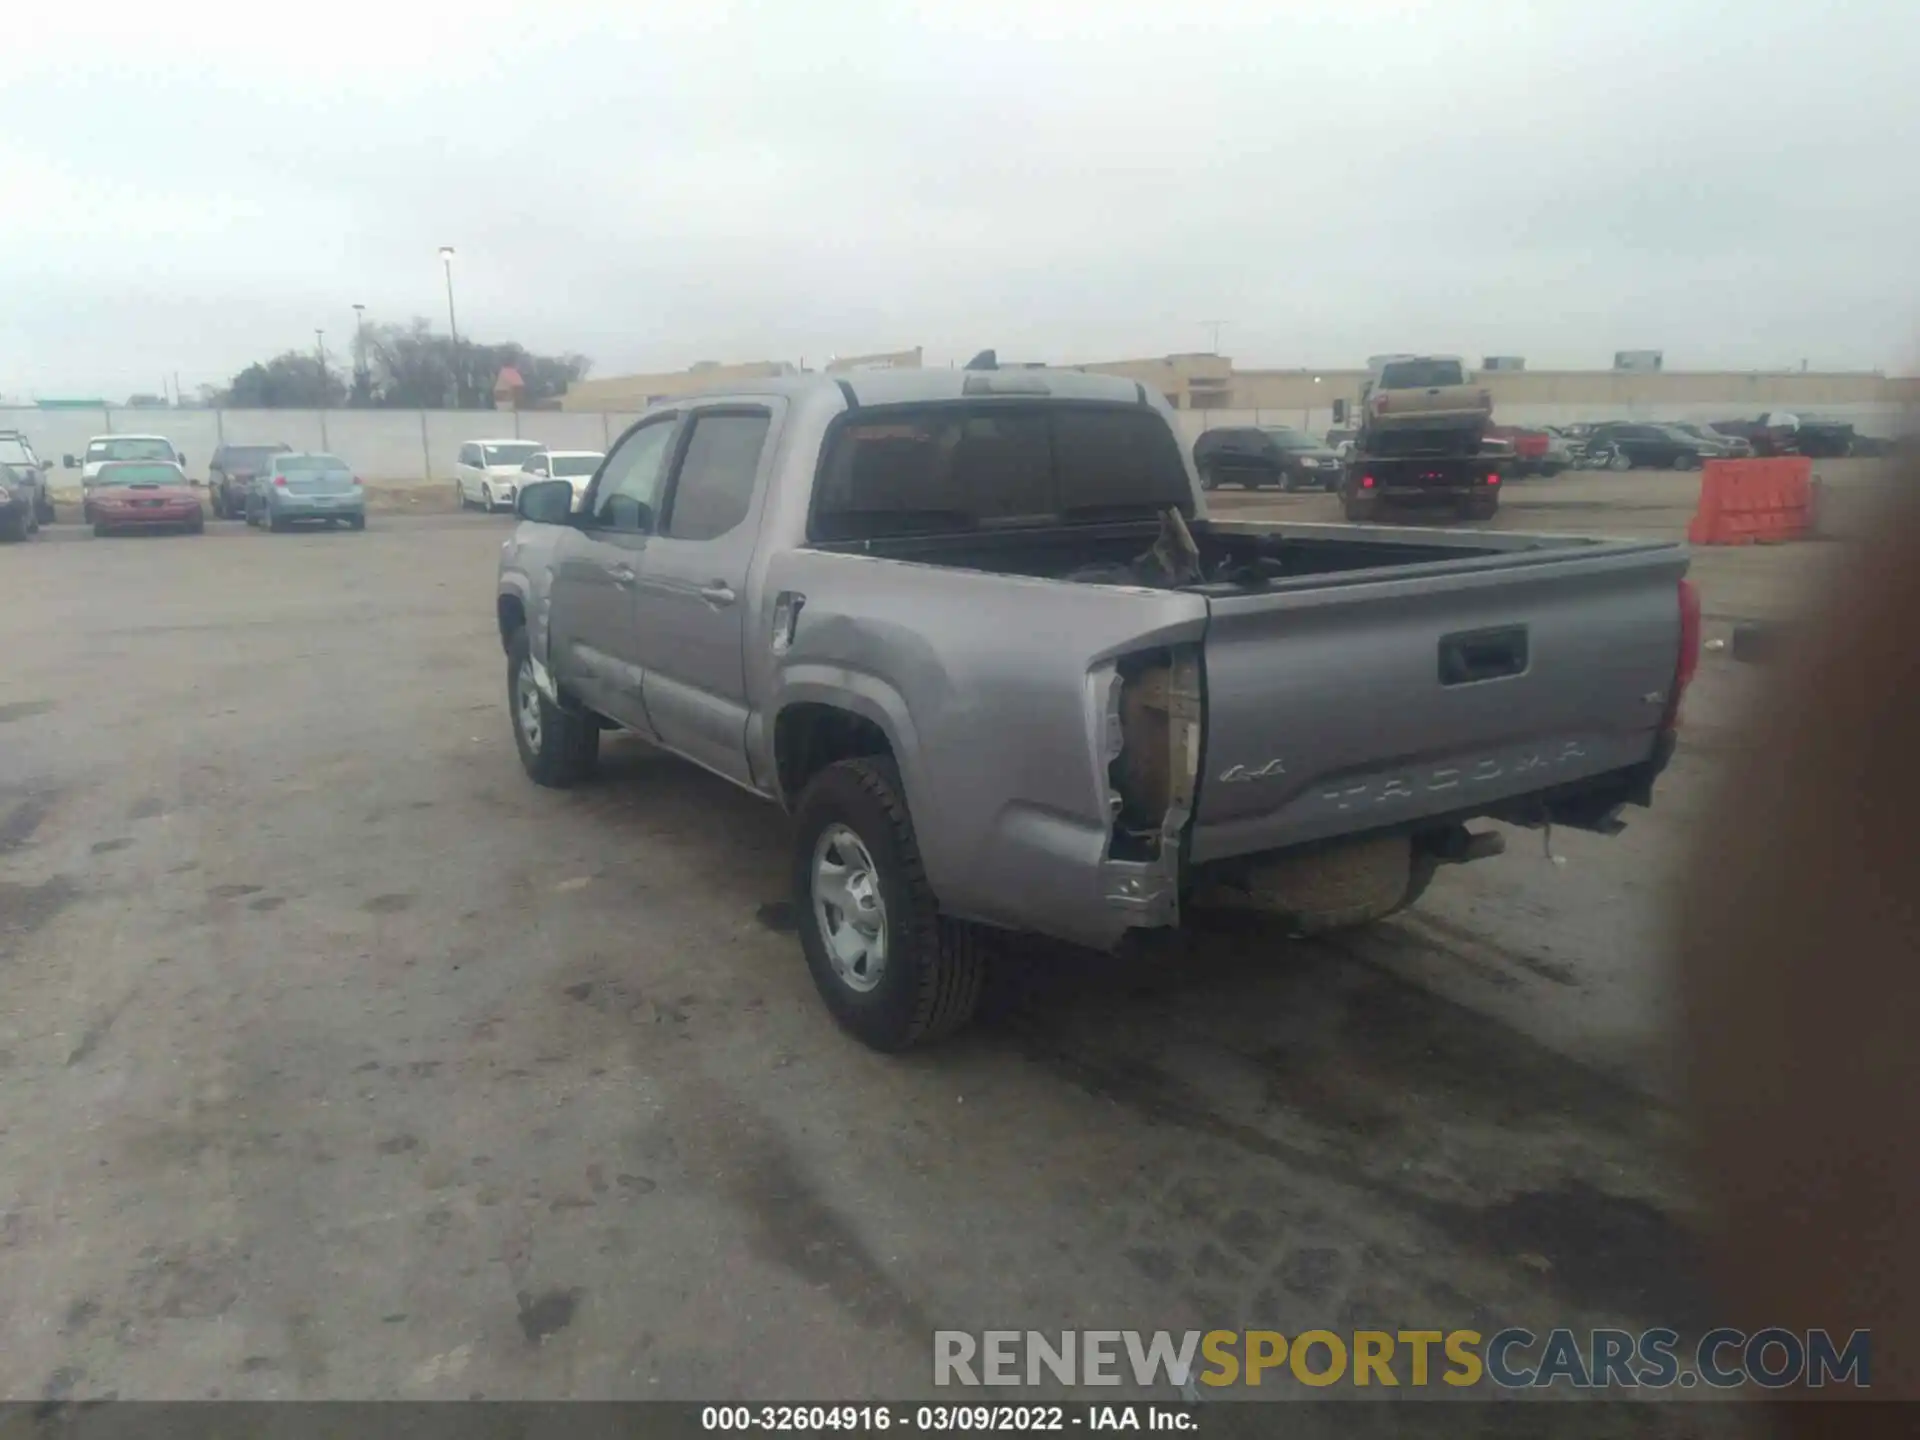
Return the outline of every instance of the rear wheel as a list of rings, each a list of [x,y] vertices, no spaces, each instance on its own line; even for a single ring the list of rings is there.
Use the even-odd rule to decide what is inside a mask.
[[[366,527],[366,519],[364,515],[357,515],[350,518],[348,522],[349,528],[355,531],[363,531]]]
[[[508,695],[516,745],[524,770],[538,785],[564,789],[590,776],[596,767],[600,732],[597,718],[589,713],[566,710],[550,701],[538,686],[525,626],[514,631],[508,646]]]
[[[1684,471],[1696,468],[1700,462],[1700,457],[1695,454],[1683,452],[1675,457],[1672,463],[1672,469]]]
[[[102,538],[106,537],[109,533],[109,527],[103,522],[97,520],[93,522],[92,530],[95,537]]]
[[[976,1012],[988,969],[987,931],[940,915],[922,865],[897,766],[889,756],[842,760],[823,769],[808,785],[796,810],[792,880],[803,948],[815,984],[835,1020],[864,1043],[879,1051],[899,1051],[946,1036],[963,1027]]]
[[[0,541],[11,543],[24,541],[28,537],[29,507],[22,507],[0,519]]]
[[[1616,451],[1607,462],[1607,468],[1616,472],[1624,472],[1633,468],[1633,460],[1625,451]]]

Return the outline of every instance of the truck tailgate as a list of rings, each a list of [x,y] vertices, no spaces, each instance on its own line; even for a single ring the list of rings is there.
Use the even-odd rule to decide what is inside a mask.
[[[1588,551],[1570,548],[1313,578],[1256,593],[1212,597],[1205,646],[1205,734],[1190,857],[1195,863],[1250,854],[1467,810],[1644,762],[1654,749],[1680,650],[1679,582],[1688,560],[1678,545],[1613,542]]]

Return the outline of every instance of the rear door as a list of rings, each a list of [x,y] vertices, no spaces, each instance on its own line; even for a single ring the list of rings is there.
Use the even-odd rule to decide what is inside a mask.
[[[549,591],[548,660],[557,678],[591,707],[639,733],[653,734],[645,709],[641,652],[634,610],[634,588],[658,516],[662,482],[679,422],[678,414],[670,413],[645,420],[624,435],[601,471],[578,524],[568,528],[555,549]]]
[[[770,438],[785,402],[771,398],[748,404],[715,404],[690,411],[676,445],[676,456],[660,528],[647,547],[636,588],[635,607],[647,713],[664,745],[746,786],[754,783],[746,752],[747,707],[743,650],[749,568],[758,532],[759,499],[770,464]]]
[[[1677,546],[1647,546],[1588,555],[1568,551],[1470,559],[1302,580],[1297,588],[1212,599],[1205,648],[1206,710],[1203,765],[1191,851],[1193,861],[1255,853],[1467,809],[1641,762],[1652,752],[1679,651],[1678,587],[1686,559]]]

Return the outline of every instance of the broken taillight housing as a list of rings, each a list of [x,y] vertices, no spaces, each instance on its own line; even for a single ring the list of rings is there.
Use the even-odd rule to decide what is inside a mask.
[[[1683,578],[1678,581],[1679,626],[1679,651],[1662,727],[1669,730],[1677,728],[1683,696],[1697,673],[1702,643],[1702,612],[1698,589],[1689,579]]]

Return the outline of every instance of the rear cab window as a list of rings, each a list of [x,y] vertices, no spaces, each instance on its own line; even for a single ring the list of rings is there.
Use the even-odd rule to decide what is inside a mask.
[[[810,539],[828,542],[1018,526],[1042,526],[1150,516],[1170,507],[1192,516],[1191,490],[1179,441],[1158,412],[1142,406],[1001,401],[880,407],[854,412],[829,437],[816,480],[809,526]]]
[[[1378,388],[1391,390],[1456,386],[1467,383],[1463,366],[1458,360],[1425,359],[1389,362],[1382,369]]]

